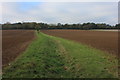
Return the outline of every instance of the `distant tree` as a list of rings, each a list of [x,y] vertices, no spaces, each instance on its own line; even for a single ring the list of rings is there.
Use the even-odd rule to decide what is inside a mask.
[[[58,23],[57,26],[60,27],[62,26],[61,23]]]
[[[115,26],[112,26],[108,24],[102,23],[99,24],[91,23],[90,22],[81,24],[80,23],[76,24],[66,24],[68,23],[64,24],[58,23],[57,25],[55,24],[39,23],[33,22],[27,22],[19,23],[21,22],[10,24],[12,23],[6,22],[8,23],[2,24],[2,29],[34,29],[38,30],[43,29],[80,29],[84,30],[97,29],[118,29],[120,26],[120,24],[116,24]]]
[[[120,24],[116,24],[115,27],[115,29],[120,29]]]

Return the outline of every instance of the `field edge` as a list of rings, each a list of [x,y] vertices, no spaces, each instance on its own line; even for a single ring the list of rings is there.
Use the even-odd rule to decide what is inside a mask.
[[[7,73],[3,75],[7,77],[9,76],[13,77],[13,73],[16,78],[17,77],[28,77],[28,75],[24,74],[25,75],[21,75],[21,73],[28,72],[30,71],[24,70],[28,68],[26,66],[19,67],[21,63],[22,64],[26,64],[22,61],[19,60],[24,60],[26,61],[26,59],[31,60],[33,60],[27,57],[25,56],[28,56],[33,55],[33,53],[27,54],[31,51],[32,52],[40,53],[45,56],[58,56],[59,55],[58,59],[61,58],[63,59],[65,63],[62,63],[64,62],[60,60],[62,64],[64,64],[59,68],[64,72],[60,72],[59,76],[55,74],[46,76],[41,74],[41,76],[39,75],[34,75],[34,72],[31,77],[53,77],[53,75],[57,77],[67,77],[69,78],[70,76],[75,77],[92,78],[102,77],[103,78],[109,77],[113,77],[117,76],[115,68],[116,68],[117,64],[117,60],[113,58],[112,59],[113,62],[110,62],[108,59],[112,60],[111,59],[109,55],[109,58],[107,54],[107,56],[102,52],[98,50],[88,47],[89,46],[79,44],[72,41],[71,41],[57,37],[50,36],[40,32],[39,35],[36,31],[37,38],[38,40],[38,37],[42,42],[46,41],[47,45],[47,46],[43,43],[44,47],[45,46],[44,48],[41,47],[41,51],[39,48],[39,50],[37,49],[41,46],[40,45],[34,45],[37,44],[41,44],[41,45],[43,44],[38,41],[38,43],[36,40],[32,42],[25,52],[20,56],[8,67],[3,71]],[[95,59],[92,59],[92,60],[97,59],[95,55],[96,55],[96,53],[92,55],[90,54],[84,54],[81,53],[82,56],[80,57],[78,55],[79,51],[85,53],[88,51],[87,53],[90,51],[91,51],[90,53],[96,52],[100,53],[99,57],[97,58],[102,59],[101,65],[96,65],[99,61],[96,63],[94,60],[91,66],[91,58],[90,61],[90,62],[83,58],[81,57],[85,57],[87,55],[89,55],[86,57],[91,57],[90,56]],[[56,51],[54,52],[58,54],[56,55],[57,54],[48,55],[42,53],[53,53],[54,49]],[[71,67],[68,59],[72,59],[71,60],[73,64],[77,64],[76,66],[72,65]],[[109,71],[112,65],[113,65],[115,64],[114,68],[113,68],[112,72],[108,72],[108,69]],[[35,57],[33,58],[38,59],[37,56],[40,57],[38,54],[36,54],[33,56],[30,57]],[[73,67],[74,66],[74,67],[72,71],[76,71],[76,74],[72,73],[70,69]],[[14,70],[15,70],[16,67],[18,71],[19,72],[8,72]],[[79,66],[83,67],[79,69],[81,70],[77,70],[77,67],[81,67]],[[23,72],[19,71],[20,69],[24,69],[22,68],[24,67],[26,68],[21,71]],[[29,50],[33,48],[37,50],[38,51],[33,50]],[[36,65],[40,66],[39,64],[32,62]],[[88,63],[88,67],[85,67],[86,63]],[[93,72],[95,68],[99,70]],[[45,60],[46,62],[46,58],[44,59],[39,59],[41,60]],[[67,71],[68,66],[70,66],[69,69]],[[80,48],[84,49],[82,50],[78,49]],[[49,58],[47,62],[48,64],[49,60]],[[54,65],[58,67],[58,66],[60,63],[58,65]],[[66,65],[66,66],[63,67],[63,65]],[[30,66],[29,64],[29,66],[27,65],[29,68]],[[19,69],[17,68],[17,67],[21,68]],[[39,38],[43,38],[44,39],[41,39]],[[46,50],[46,48],[47,48],[49,49]],[[59,60],[55,59],[58,61],[60,61]],[[28,63],[29,61],[25,62]],[[40,62],[43,64],[45,63]],[[52,42],[53,44],[53,45],[51,44]],[[33,47],[37,46],[36,47],[36,48]],[[20,64],[18,63],[19,61],[20,63]],[[82,64],[84,66],[81,66]],[[60,69],[56,68],[57,69],[59,70]],[[103,72],[100,71],[103,70]],[[64,74],[64,75],[61,74],[65,73]],[[98,75],[102,74],[101,75],[101,76]],[[53,50],[52,52],[50,51]],[[79,60],[82,59],[84,60]],[[44,66],[45,67],[46,63]],[[94,64],[95,66],[92,65]],[[101,66],[102,68],[99,67]],[[86,69],[89,68],[91,69]],[[48,71],[49,73],[49,68]],[[20,75],[17,74],[19,73]],[[51,49],[50,47],[51,45]],[[86,49],[87,47],[87,51]],[[66,55],[67,53],[67,57]],[[107,62],[107,66],[106,64]],[[109,66],[108,64],[109,62]],[[93,66],[94,68],[92,68]],[[53,47],[54,45],[54,48]],[[44,51],[45,49],[45,52]],[[40,51],[42,52],[39,52]],[[103,62],[104,61],[106,62]],[[115,73],[114,71],[115,70]],[[79,73],[80,72],[82,73]],[[69,74],[70,73],[72,74]],[[76,75],[77,74],[79,75]]]

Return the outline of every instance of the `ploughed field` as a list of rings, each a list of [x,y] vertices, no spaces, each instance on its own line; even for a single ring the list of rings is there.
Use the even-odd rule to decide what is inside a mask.
[[[32,30],[3,30],[2,33],[2,61],[3,67],[9,64],[9,62],[13,61],[13,59],[14,61],[16,57],[26,49],[28,45],[35,37],[34,31]]]
[[[71,40],[75,41],[79,43],[85,44],[94,47],[92,48],[96,48],[106,52],[114,54],[118,54],[118,32],[116,31],[117,32],[107,31],[97,31],[81,30],[42,30],[42,32],[47,34],[50,35],[60,37]]]
[[[42,32],[33,31],[21,31],[15,30],[17,31],[3,31],[3,64],[8,64],[10,61],[10,65],[3,68],[3,76],[2,74],[3,79],[6,78],[118,78],[118,61],[116,57],[110,54],[105,54],[104,52],[97,49],[82,44],[78,44],[76,41],[78,40],[79,43],[79,39],[84,38],[85,41],[90,40],[94,37],[93,40],[97,38],[99,39],[101,38],[96,37],[94,33],[93,35],[92,32],[87,31],[71,30],[55,30],[57,31],[51,30],[42,30]],[[86,35],[90,35],[87,40],[85,39]],[[44,33],[50,34],[51,35],[55,35],[51,36],[45,34]],[[54,37],[54,36],[59,36],[64,38]],[[31,43],[28,48],[27,45],[31,42]],[[96,33],[98,31],[93,31],[93,34],[94,32]],[[80,38],[80,32],[82,37]],[[35,35],[34,37],[34,32],[35,32],[36,37]],[[87,34],[83,36],[82,35],[82,34]],[[80,41],[80,43],[84,43],[82,42]],[[20,56],[17,55],[21,54],[20,55]],[[62,39],[65,38],[67,39]],[[69,39],[71,40],[66,40]],[[73,40],[75,41],[70,41]],[[17,57],[16,59],[14,58]]]

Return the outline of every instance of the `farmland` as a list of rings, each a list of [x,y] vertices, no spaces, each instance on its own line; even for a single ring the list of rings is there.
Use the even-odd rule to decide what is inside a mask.
[[[7,2],[3,0],[0,7],[0,11],[2,14],[1,18],[2,18],[0,25],[1,26],[0,30],[1,54],[0,78],[7,80],[11,80],[13,79],[18,80],[18,79],[22,80],[31,79],[29,80],[36,79],[69,79],[67,80],[85,79],[92,80],[90,79],[115,80],[119,80],[120,72],[120,66],[119,61],[120,63],[119,47],[120,43],[119,42],[119,34],[120,22],[118,21],[120,5],[116,2],[100,2],[84,1],[80,0],[74,1],[70,0],[69,2],[60,0],[60,1],[43,0],[28,2],[30,1],[24,2],[20,2],[22,1],[16,2],[17,1],[11,2]]]
[[[3,67],[9,64],[9,62],[13,61],[13,59],[14,61],[16,57],[22,53],[20,52],[23,52],[31,41],[35,38],[34,31],[30,30],[32,31],[29,31],[25,30],[27,31],[21,30],[3,30],[2,33],[2,61]]]
[[[88,34],[86,33],[87,31],[73,31],[75,30],[67,31],[69,30],[65,31],[53,30],[52,31],[48,30],[42,30],[41,32],[37,33],[37,31],[34,35],[34,31],[21,31],[15,30],[17,31],[3,31],[3,40],[4,42],[6,40],[7,43],[7,38],[9,40],[12,42],[5,44],[5,42],[2,43],[4,43],[3,48],[3,59],[4,61],[7,57],[9,60],[5,62],[10,62],[10,65],[5,67],[3,70],[3,78],[117,78],[118,76],[117,72],[118,62],[115,55],[111,54],[108,54],[109,51],[107,52],[102,51],[102,49],[97,49],[96,47],[94,48],[85,44],[84,43],[79,41],[80,40],[78,36],[78,41],[77,38],[78,34],[81,32],[81,36],[83,33],[84,37],[81,37],[81,39],[84,38],[84,39],[86,42],[85,38],[85,33],[87,36]],[[18,57],[18,53],[16,53],[17,48],[11,48],[19,44],[20,42],[21,44],[21,46],[18,48],[20,49],[19,52],[20,55]],[[91,37],[96,37],[92,39],[99,38],[96,36],[97,37],[94,36],[95,34],[91,32],[91,34],[89,33],[89,35],[90,35],[94,35]],[[111,39],[114,38],[114,34],[116,34],[117,33],[112,33],[112,38],[109,38],[110,36],[110,34],[108,38]],[[14,36],[12,40],[12,41],[8,37],[11,36],[9,35]],[[5,52],[8,48],[10,48],[11,52],[9,51],[5,53]],[[32,40],[32,42],[27,48],[27,46]],[[116,50],[112,49],[113,53],[115,53],[115,51]],[[87,37],[91,40],[90,36]],[[73,37],[72,34],[73,33],[75,34]],[[14,59],[11,59],[11,57],[14,57]],[[59,36],[60,37],[53,37],[55,36]],[[114,42],[111,41],[112,45]],[[105,35],[103,37],[105,40]],[[71,35],[71,36],[68,36],[68,34]],[[22,46],[24,49],[21,49]],[[53,36],[49,36],[51,35],[55,35]],[[114,43],[113,47],[115,45]],[[7,45],[9,45],[9,47],[8,47]],[[48,34],[50,35],[46,35],[47,34]],[[36,34],[36,39],[35,37]],[[101,42],[102,44],[102,39]],[[13,42],[12,44],[10,43]],[[26,42],[26,47],[25,45]]]
[[[64,38],[70,40],[72,40],[79,43],[85,44],[94,48],[100,49],[101,50],[112,54],[116,54],[117,56],[118,52],[118,32],[116,31],[117,32],[107,31],[97,31],[81,30],[42,30],[43,33],[47,33],[46,34],[55,36]]]

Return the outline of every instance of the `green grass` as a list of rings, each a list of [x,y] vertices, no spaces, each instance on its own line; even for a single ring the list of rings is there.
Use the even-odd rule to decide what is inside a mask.
[[[18,57],[15,61],[11,63],[11,65],[3,69],[3,78],[117,78],[117,66],[118,60],[113,56],[93,48],[87,46],[82,44],[78,44],[78,43],[60,38],[46,35],[47,34],[40,33],[36,33],[37,37],[38,38],[31,43],[31,44],[23,54]]]

